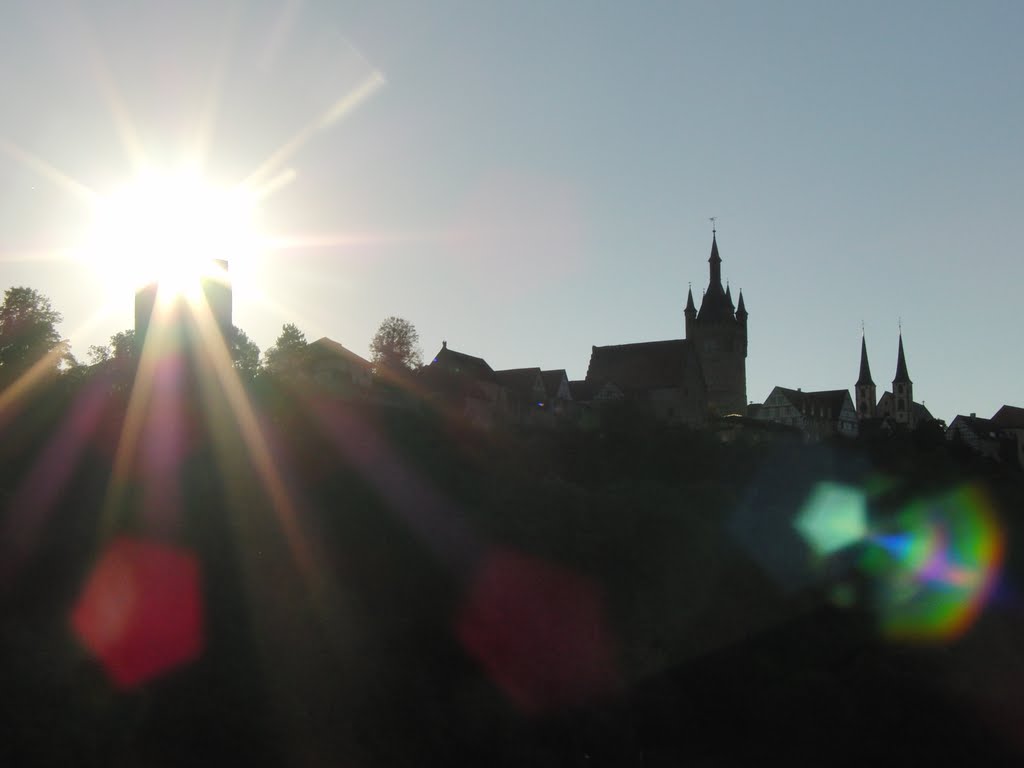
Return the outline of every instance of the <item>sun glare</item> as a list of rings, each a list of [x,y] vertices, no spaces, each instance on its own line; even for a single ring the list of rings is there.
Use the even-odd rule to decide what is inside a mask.
[[[256,197],[242,187],[224,188],[211,184],[198,174],[187,172],[148,172],[109,194],[98,197],[94,204],[90,237],[84,252],[86,258],[101,274],[109,289],[121,293],[157,281],[163,297],[198,295],[200,280],[205,277],[220,278],[215,260],[232,261],[232,270],[256,254],[260,242],[256,222]]]

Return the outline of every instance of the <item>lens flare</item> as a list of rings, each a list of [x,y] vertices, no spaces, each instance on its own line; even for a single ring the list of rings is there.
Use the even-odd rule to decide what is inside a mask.
[[[815,552],[822,556],[827,556],[862,540],[867,532],[867,505],[864,492],[855,487],[831,482],[823,482],[817,485],[794,523],[797,529]]]
[[[948,641],[961,636],[976,620],[997,581],[1003,558],[1004,540],[991,499],[978,487],[966,486],[933,498],[915,501],[901,511],[890,530],[880,531],[869,537],[862,559],[864,568],[877,578],[880,618],[884,634],[892,639],[914,641]]]
[[[101,663],[114,685],[123,689],[133,688],[194,660],[201,654],[203,646],[202,606],[199,563],[192,553],[153,541],[121,537],[112,541],[88,578],[71,617],[71,626],[80,641]]]

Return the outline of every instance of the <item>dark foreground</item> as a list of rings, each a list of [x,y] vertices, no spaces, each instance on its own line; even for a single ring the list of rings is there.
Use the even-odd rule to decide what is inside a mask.
[[[707,434],[663,431],[626,420],[603,431],[530,434],[478,434],[435,412],[350,406],[267,387],[250,392],[253,422],[227,402],[186,396],[172,412],[142,420],[136,447],[126,450],[127,397],[85,384],[41,394],[2,423],[3,544],[0,577],[0,748],[4,765],[455,765],[745,765],[781,759],[793,764],[861,764],[870,760],[990,764],[1024,757],[1024,623],[1021,618],[1018,516],[1024,507],[1020,475],[971,458],[924,433],[853,445],[719,444]],[[870,514],[881,519],[908,503],[966,485],[984,488],[998,513],[1005,556],[998,580],[975,621],[953,633],[898,640],[883,632],[878,573],[866,570],[856,546],[818,558],[792,525],[810,493],[823,481],[874,488]],[[142,679],[120,680],[80,635],[83,622],[108,639],[127,621],[124,607],[159,600],[146,591],[102,593],[93,614],[83,620],[82,597],[105,554],[124,541],[151,544],[197,565],[198,646],[164,666],[145,657],[159,641],[110,652]],[[164,636],[175,635],[163,606],[147,619]],[[112,583],[133,583],[125,565]]]

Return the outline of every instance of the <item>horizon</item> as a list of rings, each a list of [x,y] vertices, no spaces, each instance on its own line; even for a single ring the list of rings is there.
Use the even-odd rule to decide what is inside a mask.
[[[68,179],[104,195],[131,179],[138,150],[157,166],[175,167],[197,145],[203,150],[205,176],[229,185],[271,165],[281,185],[260,204],[261,227],[271,238],[291,240],[239,269],[234,322],[264,351],[288,321],[313,340],[327,335],[365,358],[376,326],[388,315],[403,316],[417,327],[426,361],[446,342],[499,368],[565,368],[571,380],[585,377],[591,347],[685,337],[682,311],[690,284],[697,300],[705,285],[714,215],[725,278],[745,298],[749,320],[748,400],[762,403],[774,387],[852,390],[858,371],[862,326],[879,394],[889,388],[900,325],[916,399],[948,423],[959,413],[988,417],[1004,404],[1014,405],[1024,363],[1004,351],[1023,276],[1019,234],[1008,225],[1023,203],[1020,88],[1024,74],[1013,33],[1024,19],[1021,6],[994,2],[965,9],[920,3],[868,7],[691,3],[638,12],[580,4],[495,8],[390,4],[361,8],[295,1],[247,5],[189,3],[159,12],[122,2],[16,9],[0,34],[8,78],[0,81],[6,120],[0,139],[0,244],[5,288],[25,284],[50,297],[77,354],[132,325],[134,295],[112,296],[100,273],[66,255],[80,246],[89,220]]]

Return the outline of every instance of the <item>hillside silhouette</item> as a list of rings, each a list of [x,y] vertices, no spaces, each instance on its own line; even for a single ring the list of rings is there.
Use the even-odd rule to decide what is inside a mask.
[[[1018,755],[1022,747],[1009,715],[1020,702],[1017,527],[1013,513],[1024,501],[1020,476],[923,430],[853,443],[720,442],[712,432],[669,428],[625,414],[597,429],[475,430],[426,405],[405,408],[340,400],[264,375],[244,391],[267,452],[261,461],[227,403],[205,396],[200,375],[182,385],[173,502],[155,501],[143,472],[112,494],[122,432],[130,413],[128,392],[98,377],[53,380],[4,417],[0,482],[5,507],[2,600],[2,695],[7,749],[36,764],[169,765],[218,760],[259,764],[448,764],[457,759],[497,765],[608,765],[743,764],[769,756],[809,762],[850,763],[879,756],[994,758]],[[891,642],[880,632],[871,579],[848,552],[823,560],[795,533],[794,520],[811,491],[823,481],[865,486],[888,479],[871,512],[881,520],[907,501],[966,484],[982,484],[1000,512],[1007,553],[999,586],[978,620],[961,637],[923,644]],[[128,689],[119,688],[70,627],[70,616],[102,551],[124,537],[165,543],[195,557],[201,573],[202,651],[197,657]],[[275,467],[279,493],[267,482],[266,465]]]

